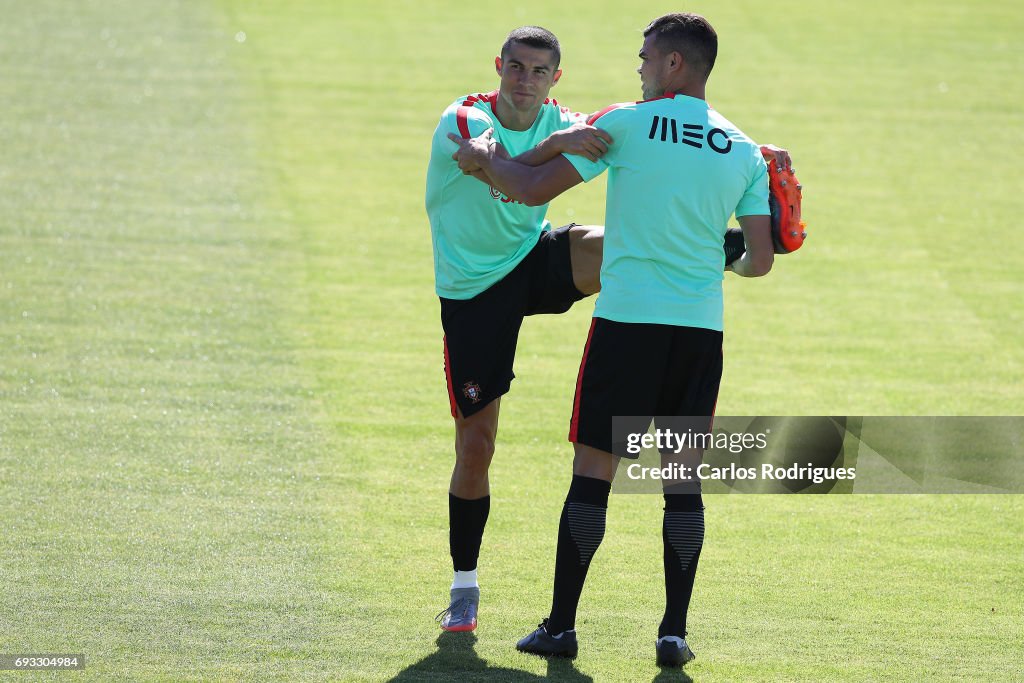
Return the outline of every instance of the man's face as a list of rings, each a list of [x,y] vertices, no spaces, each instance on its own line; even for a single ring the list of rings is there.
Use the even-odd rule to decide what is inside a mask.
[[[637,70],[641,77],[643,99],[647,100],[662,96],[665,92],[667,73],[667,67],[670,57],[661,52],[654,43],[654,35],[650,34],[645,39],[639,55],[641,62],[640,66]]]
[[[503,57],[496,58],[495,65],[500,78],[499,95],[503,101],[517,111],[527,112],[540,106],[548,96],[550,90],[560,77],[561,71],[556,68],[554,51],[541,48],[536,48],[513,42]]]

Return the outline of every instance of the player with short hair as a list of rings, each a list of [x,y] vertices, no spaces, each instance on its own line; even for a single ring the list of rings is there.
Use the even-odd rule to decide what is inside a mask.
[[[536,164],[566,152],[597,159],[612,138],[585,123],[586,115],[572,112],[547,96],[561,76],[559,40],[548,30],[529,25],[510,32],[494,62],[501,83],[495,92],[463,96],[446,109],[434,134],[426,184],[426,207],[431,225],[436,285],[444,334],[444,361],[452,416],[455,421],[455,463],[449,489],[449,541],[454,571],[449,607],[438,616],[445,631],[467,631],[476,628],[479,597],[477,560],[490,505],[488,469],[494,450],[501,396],[509,390],[519,329],[525,316],[567,311],[574,302],[599,290],[602,227],[572,225],[553,230],[545,217],[546,205],[526,205],[464,174],[451,157],[457,146],[447,137],[469,138],[491,129],[495,143],[524,163]]]
[[[553,602],[549,618],[516,645],[522,651],[545,655],[576,656],[575,614],[587,571],[604,534],[609,491],[618,460],[612,453],[612,416],[678,415],[712,417],[717,400],[722,369],[722,244],[730,214],[738,217],[747,252],[727,268],[746,278],[764,275],[772,268],[773,256],[766,166],[757,144],[706,102],[706,83],[717,55],[717,35],[706,19],[696,14],[669,14],[652,21],[645,30],[639,70],[645,100],[612,105],[588,119],[613,136],[607,152],[597,161],[563,154],[534,169],[498,156],[487,135],[461,142],[457,157],[464,172],[485,172],[497,188],[528,203],[544,203],[571,187],[609,170],[601,289],[581,363],[569,434],[575,450],[572,481],[559,523]],[[704,509],[698,485],[693,494],[666,487],[663,526],[666,608],[658,630],[657,661],[677,666],[694,657],[685,640],[687,611],[704,536]]]

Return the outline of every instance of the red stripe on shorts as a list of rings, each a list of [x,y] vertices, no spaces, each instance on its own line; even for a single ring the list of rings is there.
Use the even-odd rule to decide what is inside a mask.
[[[454,393],[451,372],[449,354],[445,335],[443,338],[444,352],[444,362],[446,378],[446,382],[450,401],[451,414],[453,418],[457,418],[457,405]]]
[[[594,318],[591,325],[581,361],[577,382],[572,415],[568,440],[574,444],[577,440],[579,413],[583,376],[596,319]]]

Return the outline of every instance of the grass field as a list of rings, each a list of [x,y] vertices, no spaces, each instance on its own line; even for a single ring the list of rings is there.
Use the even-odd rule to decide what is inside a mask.
[[[645,21],[675,8],[652,2],[517,3],[505,9],[451,2],[154,2],[5,2],[0,32],[0,150],[0,653],[85,653],[82,673],[0,673],[2,680],[672,680],[1024,680],[1024,500],[1019,496],[708,496],[707,539],[689,622],[696,660],[680,675],[655,668],[652,647],[662,599],[660,501],[646,496],[613,496],[606,539],[596,559],[581,605],[579,660],[551,663],[517,654],[511,645],[547,612],[558,514],[569,478],[569,447],[563,439],[590,306],[526,322],[492,471],[493,505],[481,559],[482,615],[476,637],[443,639],[431,618],[448,601],[447,484],[453,455],[423,190],[430,133],[455,96],[496,87],[492,58],[510,27],[544,24],[562,39],[564,76],[554,96],[581,111],[640,96],[635,56]],[[789,147],[802,181],[812,238],[764,281],[727,281],[726,369],[718,412],[727,415],[1019,415],[1024,413],[1024,275],[1016,220],[1023,210],[1017,152],[1024,143],[1024,9],[1010,2],[759,4],[745,1],[691,5],[715,23],[722,45],[708,100],[757,140]],[[556,201],[549,215],[554,224],[603,220],[603,184],[597,181]]]

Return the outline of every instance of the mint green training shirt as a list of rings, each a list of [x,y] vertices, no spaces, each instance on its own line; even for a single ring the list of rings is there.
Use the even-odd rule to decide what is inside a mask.
[[[703,100],[682,95],[668,96],[647,101],[612,105],[591,117],[588,122],[609,132],[614,141],[606,154],[594,163],[581,156],[565,155],[586,182],[609,168],[601,289],[593,316],[629,323],[655,323],[723,330],[722,284],[724,263],[723,241],[730,215],[769,215],[767,167],[756,144]]]
[[[586,115],[571,112],[550,98],[543,104],[532,127],[525,131],[508,130],[501,125],[492,108],[497,97],[496,92],[462,97],[445,110],[434,133],[426,183],[426,208],[431,226],[435,272],[435,290],[440,297],[455,299],[468,299],[485,290],[508,274],[534,247],[541,232],[551,226],[545,219],[547,205],[530,207],[510,199],[477,179],[463,174],[451,157],[458,146],[446,137],[449,132],[466,138],[478,136],[490,127],[494,129],[493,136],[513,157],[531,149],[551,134],[586,119]]]

